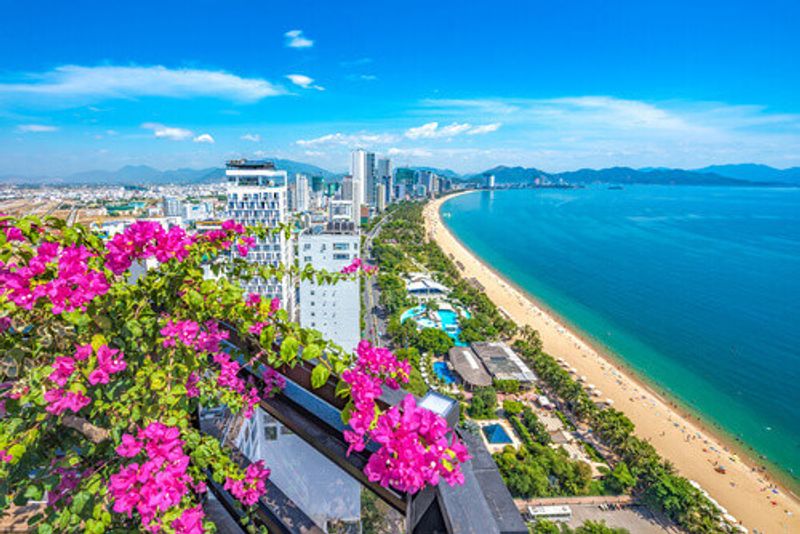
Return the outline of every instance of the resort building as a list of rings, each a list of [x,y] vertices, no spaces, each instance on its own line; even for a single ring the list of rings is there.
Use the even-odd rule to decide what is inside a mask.
[[[355,279],[341,281],[335,284],[320,285],[311,280],[300,280],[299,294],[300,326],[317,330],[322,333],[323,337],[332,341],[347,351],[355,350],[360,338],[360,294],[359,281]],[[330,272],[338,272],[359,256],[360,240],[359,231],[351,221],[344,222],[329,222],[324,230],[319,233],[306,232],[300,235],[298,245],[299,264],[301,269],[310,264],[316,269],[323,269]]]
[[[507,344],[500,342],[475,342],[470,345],[471,349],[484,365],[493,378],[499,380],[515,380],[524,385],[533,383],[537,381],[537,377],[535,375],[520,358]]]
[[[408,294],[421,300],[428,300],[446,297],[451,292],[449,288],[435,281],[426,274],[422,273],[409,273],[406,282],[406,289]]]
[[[457,346],[451,348],[448,353],[449,361],[453,369],[461,378],[465,389],[470,390],[480,387],[492,386],[492,379],[483,364],[469,347],[463,347]]]
[[[226,177],[228,181],[227,192],[226,218],[234,220],[245,225],[254,225],[261,224],[271,228],[288,221],[287,176],[286,171],[276,169],[273,163],[268,161],[232,160],[227,163]],[[249,261],[265,265],[292,264],[292,240],[287,238],[281,233],[257,240],[256,246],[251,249],[247,257]],[[267,280],[258,277],[243,283],[245,291],[259,294],[266,298],[279,298],[284,308],[292,314],[294,307],[294,283],[288,275],[280,279],[275,278]]]

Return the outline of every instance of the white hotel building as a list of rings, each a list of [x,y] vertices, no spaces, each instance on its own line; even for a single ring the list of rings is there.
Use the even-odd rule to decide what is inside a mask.
[[[327,285],[319,285],[312,281],[301,280],[299,292],[300,323],[302,327],[315,329],[322,333],[324,338],[329,339],[347,351],[354,351],[360,339],[360,288],[358,278]],[[350,221],[330,222],[322,233],[306,232],[300,235],[298,242],[298,256],[301,269],[307,264],[311,264],[315,269],[323,269],[330,272],[338,272],[359,256],[360,236],[356,226]]]
[[[226,218],[232,219],[245,225],[263,225],[270,228],[288,221],[287,175],[286,171],[276,170],[273,163],[264,161],[234,160],[227,163],[226,177],[228,181],[227,192]],[[250,250],[247,259],[264,265],[291,265],[293,261],[293,250],[292,241],[281,234],[258,240],[255,247]],[[280,297],[283,308],[288,310],[291,316],[294,310],[294,283],[288,275],[282,279],[273,278],[268,280],[259,278],[242,283],[246,291],[259,294],[266,298]]]

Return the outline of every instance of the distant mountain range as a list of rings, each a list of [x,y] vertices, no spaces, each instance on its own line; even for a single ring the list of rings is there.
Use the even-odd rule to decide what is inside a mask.
[[[550,173],[534,168],[499,166],[480,173],[462,177],[465,182],[480,182],[486,174],[494,174],[496,184],[528,184],[537,179],[546,179],[552,182],[562,181],[573,184],[605,183],[614,184],[663,184],[686,185],[791,185],[800,186],[800,168],[781,170],[762,165],[744,164],[742,165],[725,165],[693,170],[662,168],[652,168],[635,169],[627,167],[615,167],[603,169],[586,169],[557,173]]]
[[[41,184],[56,185],[88,185],[117,184],[124,185],[191,184],[210,183],[222,181],[225,175],[225,169],[221,167],[213,167],[201,169],[192,169],[186,168],[162,171],[146,165],[127,165],[115,171],[101,170],[90,170],[59,177],[47,176],[36,177],[16,175],[10,175],[0,176],[0,183],[27,185],[37,185]],[[320,175],[327,179],[335,179],[342,176],[311,164],[284,159],[266,158],[275,163],[276,167],[287,171],[291,177],[296,173],[302,173],[311,176]]]
[[[756,164],[732,164],[728,165],[716,165],[698,169],[697,172],[703,172],[712,173],[731,178],[756,182],[777,182],[795,185],[800,185],[800,167],[787,168],[783,170],[764,165]]]
[[[615,167],[603,169],[582,169],[574,171],[551,173],[535,168],[497,166],[480,173],[461,175],[453,170],[430,167],[410,167],[415,170],[426,170],[465,183],[480,183],[487,174],[494,174],[496,184],[532,184],[536,179],[577,184],[601,183],[618,184],[730,185],[783,185],[800,186],[800,166],[783,170],[759,164],[732,164],[711,166],[699,169],[689,170],[655,167],[635,169],[627,167]],[[58,177],[35,177],[15,175],[0,176],[0,183],[34,185],[83,185],[118,184],[125,185],[194,184],[218,182],[224,180],[224,167],[214,167],[199,169],[187,168],[163,171],[144,165],[129,165],[115,171],[91,170]],[[339,180],[343,175],[306,163],[283,159],[272,159],[278,168],[286,170],[291,178],[297,173],[323,177],[327,180]]]

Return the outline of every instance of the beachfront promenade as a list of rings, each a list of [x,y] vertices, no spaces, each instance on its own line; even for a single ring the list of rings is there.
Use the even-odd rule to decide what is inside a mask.
[[[800,502],[778,485],[766,474],[753,467],[757,464],[739,455],[718,438],[705,431],[695,420],[683,415],[673,406],[617,366],[472,255],[444,226],[439,214],[440,205],[448,198],[433,201],[426,206],[424,214],[427,236],[436,241],[445,253],[452,257],[466,278],[475,278],[483,287],[488,297],[519,325],[527,324],[539,331],[546,351],[555,357],[562,358],[593,384],[637,425],[637,435],[652,442],[661,455],[670,461],[683,476],[698,483],[723,507],[749,529],[767,533],[800,532]],[[726,467],[726,474],[719,473],[714,468],[720,465]]]

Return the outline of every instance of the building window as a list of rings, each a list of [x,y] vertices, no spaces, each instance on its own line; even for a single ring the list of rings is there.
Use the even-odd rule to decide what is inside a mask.
[[[349,248],[349,244],[347,243],[334,243],[333,245],[333,249],[336,250],[348,250]]]
[[[336,260],[348,260],[349,258],[349,254],[344,254],[338,253],[340,254],[333,254],[333,259]]]

